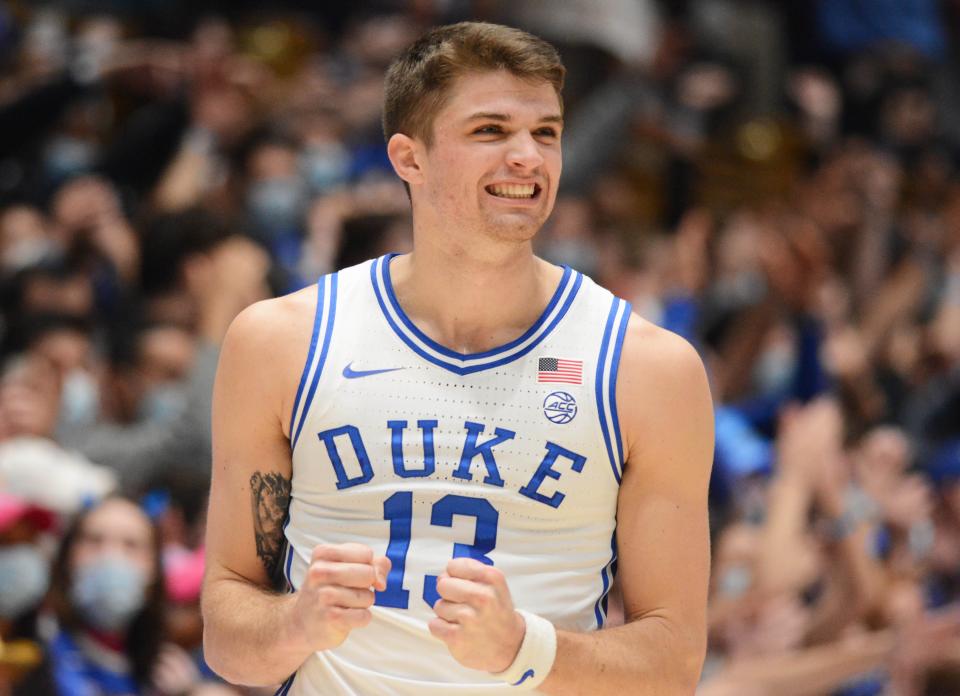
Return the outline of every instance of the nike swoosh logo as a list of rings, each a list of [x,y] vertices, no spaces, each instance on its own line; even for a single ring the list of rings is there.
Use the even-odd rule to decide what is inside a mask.
[[[371,370],[354,370],[351,368],[352,362],[344,367],[342,374],[346,379],[354,379],[405,369],[402,367]]]
[[[521,684],[528,679],[535,676],[535,671],[532,669],[528,669],[523,675],[520,680],[511,685],[513,686],[517,686]]]

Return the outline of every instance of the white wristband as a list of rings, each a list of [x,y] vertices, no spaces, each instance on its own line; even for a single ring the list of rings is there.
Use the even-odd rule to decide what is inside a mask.
[[[504,671],[491,674],[496,678],[522,690],[533,690],[543,682],[552,668],[555,660],[557,643],[555,627],[550,621],[519,608],[517,612],[523,617],[526,626],[524,637],[513,663]]]

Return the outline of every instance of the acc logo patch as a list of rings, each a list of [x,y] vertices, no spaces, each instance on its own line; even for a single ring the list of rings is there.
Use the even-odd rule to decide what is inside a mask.
[[[571,422],[576,415],[578,408],[575,400],[573,396],[566,392],[560,391],[555,391],[546,397],[543,404],[544,414],[548,420],[556,424],[565,424]]]

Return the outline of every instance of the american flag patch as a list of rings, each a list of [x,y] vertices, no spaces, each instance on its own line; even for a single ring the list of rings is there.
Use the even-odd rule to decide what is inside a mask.
[[[572,360],[549,357],[540,357],[538,363],[538,383],[557,383],[582,384],[582,370],[583,362],[578,360]]]

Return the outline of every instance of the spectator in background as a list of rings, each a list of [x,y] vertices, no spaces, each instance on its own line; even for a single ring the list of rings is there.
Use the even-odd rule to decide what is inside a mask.
[[[133,409],[145,415],[154,407],[165,411],[129,424],[106,421],[64,433],[63,442],[115,471],[125,489],[139,494],[160,471],[175,472],[205,489],[208,480],[210,398],[220,343],[233,316],[249,304],[268,295],[269,260],[259,246],[231,228],[213,214],[193,209],[158,217],[144,239],[144,264],[142,274],[146,318],[189,329],[197,344],[193,351],[183,343],[183,333],[172,329],[152,336],[166,356],[174,360],[176,373],[182,375],[185,365],[174,353],[194,353],[187,378],[174,387],[175,380],[163,377],[166,387],[150,383],[148,344],[140,344],[139,365],[141,395]],[[163,400],[159,400],[162,388],[168,389]],[[131,326],[121,328],[122,333],[131,333]]]
[[[60,696],[80,696],[92,693],[119,696],[147,693],[180,694],[199,681],[199,674],[185,653],[165,642],[165,596],[159,534],[145,513],[130,500],[111,496],[79,514],[65,533],[52,568],[49,603],[57,624],[46,640],[46,656],[43,668],[18,685],[16,694],[56,693]]]
[[[246,302],[313,282],[320,275],[409,244],[408,201],[403,188],[380,178],[387,163],[378,126],[383,67],[424,25],[478,17],[558,34],[577,94],[565,115],[565,189],[542,238],[544,256],[584,271],[632,302],[646,317],[688,338],[708,363],[716,404],[717,460],[710,494],[715,554],[710,653],[702,693],[798,693],[960,693],[949,656],[960,654],[951,609],[960,598],[960,221],[960,82],[954,76],[959,4],[954,0],[773,2],[751,0],[567,3],[557,12],[537,2],[218,3],[133,3],[0,3],[0,325],[4,368],[0,391],[0,487],[68,515],[115,484],[170,500],[160,519],[180,602],[177,638],[189,647],[197,628],[192,610],[198,531],[192,522],[207,493],[209,391],[223,327]],[[73,447],[113,473],[65,464]],[[96,424],[77,428],[74,416],[89,417],[97,400]],[[239,232],[258,234],[265,251],[251,246]],[[271,234],[285,216],[287,232]]]
[[[16,496],[0,491],[0,647],[0,694],[7,695],[14,684],[20,681],[39,665],[42,654],[36,635],[36,612],[49,584],[50,562],[40,543],[42,535],[55,524],[55,517],[51,512]]]
[[[30,265],[46,256],[52,242],[49,237],[46,220],[39,210],[25,203],[20,203],[5,207],[0,215],[0,266],[6,274]]]
[[[265,134],[252,143],[244,164],[247,182],[244,198],[247,216],[252,223],[255,234],[264,244],[285,271],[295,275],[302,253],[301,247],[309,194],[307,182],[301,174],[300,155],[301,144],[294,139],[277,134]],[[286,290],[298,289],[313,281],[293,276]]]
[[[36,609],[46,591],[49,580],[49,563],[37,543],[41,534],[51,529],[57,519],[50,511],[30,503],[22,498],[5,493],[0,493],[0,594],[0,636],[8,640],[11,636],[17,620]]]
[[[29,353],[9,360],[0,374],[0,489],[26,498],[64,516],[74,515],[88,500],[99,498],[114,489],[117,479],[110,471],[91,462],[78,453],[67,451],[54,439],[61,408],[61,381],[55,366],[44,356]]]

